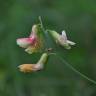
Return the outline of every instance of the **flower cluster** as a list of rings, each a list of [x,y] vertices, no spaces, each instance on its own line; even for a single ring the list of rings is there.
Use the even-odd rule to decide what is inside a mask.
[[[25,48],[25,51],[30,54],[38,52],[40,52],[40,49],[41,51],[43,44],[44,46],[42,38],[40,34],[42,34],[42,31],[39,29],[42,29],[38,23],[37,25],[33,25],[32,28],[31,34],[26,38],[20,38],[16,40],[17,44],[18,45],[23,48]],[[25,73],[28,72],[34,72],[40,70],[44,68],[44,64],[47,62],[48,56],[49,55],[47,51],[45,54],[45,50],[41,57],[36,64],[23,64],[18,66],[18,67],[20,70],[20,71]],[[64,31],[63,30],[61,35],[55,31],[51,30],[50,30],[48,31],[51,36],[52,36],[54,41],[58,44],[62,46],[66,49],[71,49],[71,46],[69,45],[75,45],[75,43],[67,39],[66,32]]]

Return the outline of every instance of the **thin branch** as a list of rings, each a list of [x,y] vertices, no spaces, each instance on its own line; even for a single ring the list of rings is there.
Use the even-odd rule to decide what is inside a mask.
[[[39,19],[42,30],[45,32],[45,30],[42,20],[40,15],[39,18]]]
[[[96,84],[96,81],[90,78],[82,73],[76,69],[66,61],[61,57],[57,55],[56,55],[65,65],[78,74],[82,77],[95,84]]]

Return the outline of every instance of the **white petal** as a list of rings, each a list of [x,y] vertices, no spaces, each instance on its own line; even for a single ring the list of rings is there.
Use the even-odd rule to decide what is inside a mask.
[[[75,45],[77,43],[67,40],[67,43],[71,45]]]
[[[66,37],[67,39],[66,31],[64,29],[62,32],[62,36],[65,38]]]

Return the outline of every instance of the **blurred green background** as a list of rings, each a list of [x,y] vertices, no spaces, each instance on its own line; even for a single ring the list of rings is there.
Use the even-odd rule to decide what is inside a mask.
[[[72,41],[76,42],[76,46],[74,47],[70,50],[65,50],[61,48],[56,47],[56,51],[62,53],[62,57],[78,70],[94,80],[96,80],[96,0],[0,0],[0,96],[96,96],[96,84],[94,84],[83,78],[79,75],[71,70],[55,56],[50,57],[45,69],[39,72],[34,73],[26,74],[19,72],[17,66],[23,63],[35,63],[40,57],[41,54],[35,54],[31,55],[27,54],[24,50],[16,45],[16,39],[21,37],[25,37],[29,35],[31,28],[31,27],[34,23],[38,23],[38,16],[42,16],[42,19],[45,27],[48,28],[56,30],[57,32],[61,32],[62,30],[66,30],[68,36]]]

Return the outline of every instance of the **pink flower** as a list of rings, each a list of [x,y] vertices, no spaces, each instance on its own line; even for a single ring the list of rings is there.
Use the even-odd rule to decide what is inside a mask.
[[[35,53],[33,52],[38,52],[42,45],[41,41],[42,43],[42,41],[39,35],[37,34],[41,34],[39,32],[39,26],[37,25],[33,25],[32,28],[31,34],[26,38],[20,38],[16,40],[17,44],[18,45],[23,48],[26,48],[25,51],[30,54]]]
[[[17,41],[17,45],[18,45],[23,48],[26,48],[30,46],[31,45],[35,44],[37,38],[37,34],[38,30],[37,29],[37,25],[33,25],[31,34],[26,38],[20,38],[15,41]]]

